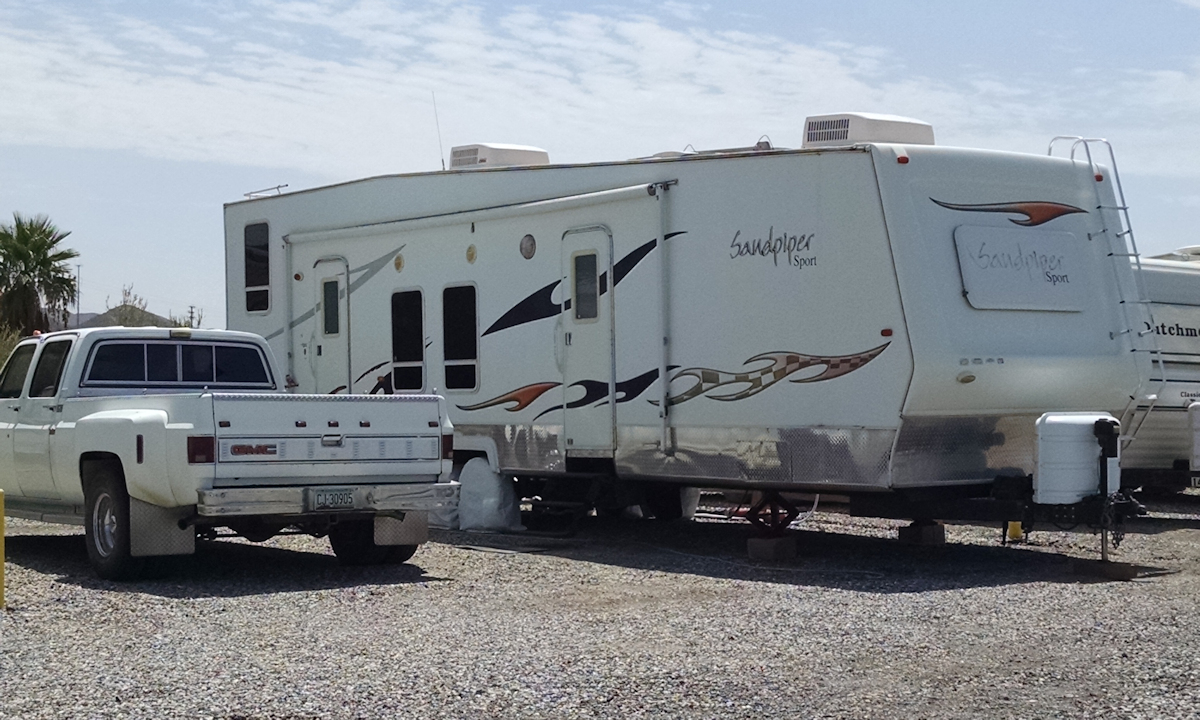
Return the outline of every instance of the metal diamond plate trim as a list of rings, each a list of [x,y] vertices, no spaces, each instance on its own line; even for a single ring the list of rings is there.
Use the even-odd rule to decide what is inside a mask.
[[[1008,415],[1010,416],[914,418],[905,419],[898,434],[892,468],[893,487],[930,487],[991,481],[1000,476],[1025,476],[1033,473],[1036,444],[1036,415]]]

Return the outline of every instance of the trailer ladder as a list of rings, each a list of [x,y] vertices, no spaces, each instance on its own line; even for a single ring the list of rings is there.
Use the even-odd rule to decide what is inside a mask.
[[[1048,155],[1053,156],[1058,142],[1070,142],[1070,159],[1074,161],[1080,152],[1084,154],[1095,181],[1093,187],[1101,229],[1098,233],[1089,233],[1089,240],[1097,240],[1103,235],[1107,243],[1125,329],[1119,334],[1129,334],[1132,352],[1150,354],[1152,372],[1140,380],[1138,388],[1120,416],[1122,447],[1132,441],[1155,406],[1167,379],[1163,354],[1154,329],[1155,325],[1142,275],[1142,266],[1112,146],[1106,139],[1071,136],[1057,136],[1050,141]],[[1116,205],[1106,205],[1100,190],[1104,175],[1093,153],[1093,146],[1107,155]],[[1154,379],[1153,367],[1158,368],[1159,380]],[[1133,269],[1131,284],[1128,270],[1131,265]],[[1148,329],[1141,329],[1142,323],[1148,323]],[[1158,388],[1150,391],[1155,382]]]

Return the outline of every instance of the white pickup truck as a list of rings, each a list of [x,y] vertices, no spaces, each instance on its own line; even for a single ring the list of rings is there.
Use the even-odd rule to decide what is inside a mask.
[[[453,433],[444,399],[434,395],[350,396],[289,394],[268,346],[258,335],[233,331],[143,328],[102,328],[51,333],[20,341],[0,373],[0,482],[9,516],[84,525],[89,558],[97,574],[107,579],[131,579],[142,575],[161,556],[193,554],[197,535],[213,537],[224,527],[252,541],[263,541],[285,530],[328,536],[336,556],[345,564],[404,562],[427,539],[427,512],[456,503],[456,483],[449,482]]]

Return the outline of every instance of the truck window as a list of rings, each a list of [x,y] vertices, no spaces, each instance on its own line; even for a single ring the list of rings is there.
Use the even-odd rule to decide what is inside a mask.
[[[443,323],[445,383],[447,389],[473,389],[477,387],[477,330],[476,289],[470,285],[446,287],[443,292]]]
[[[207,344],[199,342],[177,342],[149,340],[143,342],[105,341],[95,347],[84,385],[138,385],[190,387],[216,385],[251,385],[259,387],[272,387],[273,383],[264,357],[258,348],[249,344]]]
[[[178,346],[173,343],[151,343],[146,345],[146,380],[150,382],[177,382],[179,378]]]
[[[246,294],[246,312],[267,312],[270,306],[269,237],[269,227],[267,223],[256,223],[245,226],[244,233],[245,280]]]
[[[424,386],[424,349],[423,304],[422,292],[418,290],[393,293],[391,303],[392,343],[393,359],[393,389],[397,391],[402,390],[421,390]]]
[[[141,382],[145,380],[145,345],[141,343],[104,343],[96,349],[87,377],[87,381],[110,382]]]
[[[36,346],[37,345],[33,343],[18,346],[10,357],[3,370],[3,375],[0,379],[0,398],[15,398],[20,396]]]
[[[35,369],[29,392],[30,397],[52,397],[57,394],[66,358],[72,345],[72,340],[50,341],[44,346]]]
[[[213,358],[213,347],[209,345],[186,344],[181,346],[182,356],[182,378],[184,382],[212,383],[214,379]]]
[[[269,379],[261,356],[255,348],[248,346],[236,346],[216,345],[215,350],[215,379],[218,384],[224,383],[237,384],[261,384],[268,383]]]

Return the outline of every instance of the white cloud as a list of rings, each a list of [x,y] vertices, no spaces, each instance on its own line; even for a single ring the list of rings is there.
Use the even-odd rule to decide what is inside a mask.
[[[940,142],[1039,151],[1050,136],[1066,132],[1146,137],[1140,120],[1153,109],[1155,134],[1182,133],[1200,107],[1200,67],[1127,74],[1122,82],[1108,83],[1084,71],[1060,85],[981,71],[956,81],[905,75],[902,64],[885,48],[841,44],[809,45],[774,37],[706,29],[691,22],[709,8],[682,2],[668,2],[665,16],[553,12],[528,7],[496,12],[453,0],[409,6],[376,0],[262,0],[252,5],[225,6],[210,16],[182,18],[174,25],[123,16],[10,13],[0,30],[0,96],[13,100],[0,105],[0,143],[131,149],[156,157],[296,168],[333,178],[440,167],[430,91],[436,91],[445,145],[482,141],[514,142],[544,146],[558,162],[627,158],[667,149],[747,145],[766,133],[779,145],[798,145],[805,115],[842,110],[871,110],[919,117],[935,123]],[[1197,173],[1196,149],[1140,143],[1125,167],[1161,167],[1168,152],[1178,173]]]

